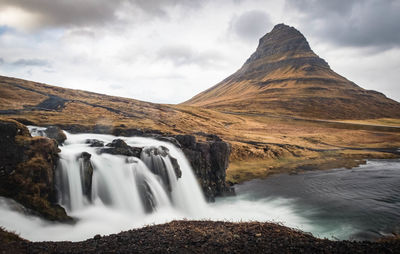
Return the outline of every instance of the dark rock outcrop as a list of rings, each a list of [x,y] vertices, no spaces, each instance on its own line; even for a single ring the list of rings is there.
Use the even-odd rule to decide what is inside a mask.
[[[213,141],[218,139],[211,140],[204,142],[196,141],[195,137],[191,135],[177,135],[175,137],[180,144],[184,153],[190,162],[196,176],[203,190],[206,199],[210,202],[214,201],[215,197],[218,196],[234,195],[234,189],[227,184],[225,180],[226,174],[226,170],[228,166],[231,149],[230,145],[228,143],[221,141]]]
[[[47,137],[53,139],[57,141],[58,145],[61,145],[66,139],[67,138],[64,132],[57,126],[50,126],[48,127],[47,127],[45,131],[44,131]]]
[[[42,137],[31,137],[27,128],[23,125],[17,122],[11,121],[0,121],[0,195],[13,199],[47,219],[52,220],[70,220],[65,211],[62,207],[56,204],[56,197],[54,181],[54,173],[57,163],[59,150],[55,141],[51,139]]]
[[[121,139],[115,139],[110,143],[106,145],[108,147],[104,148],[101,148],[99,151],[100,155],[102,153],[107,153],[115,155],[118,155],[131,156],[139,158],[142,151],[142,148],[136,147],[132,147],[128,145]]]
[[[171,156],[169,156],[170,158],[171,163],[174,169],[175,174],[177,178],[181,178],[182,174],[182,172],[178,163],[177,159]]]
[[[91,154],[87,152],[82,152],[78,159],[80,163],[80,172],[81,176],[82,188],[83,193],[90,202],[91,200],[92,180],[93,170],[94,172],[93,166],[90,160],[91,156]]]
[[[88,146],[93,147],[102,147],[104,146],[104,142],[96,139],[87,139],[86,142],[86,144],[91,144]]]
[[[58,96],[52,95],[48,95],[48,98],[43,101],[37,105],[36,106],[37,109],[44,110],[54,110],[61,111],[64,107],[65,103],[66,103],[69,101],[65,99]]]

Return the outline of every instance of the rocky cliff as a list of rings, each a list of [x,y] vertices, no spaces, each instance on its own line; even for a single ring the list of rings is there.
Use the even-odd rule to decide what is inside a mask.
[[[204,195],[208,201],[214,201],[215,197],[218,196],[234,195],[234,189],[226,183],[225,179],[226,177],[226,170],[228,167],[231,150],[230,145],[217,137],[213,139],[203,142],[197,141],[195,137],[191,135],[179,135],[174,136],[181,146],[184,153],[190,162],[196,176],[203,190]]]
[[[56,194],[54,180],[54,174],[58,160],[58,149],[56,141],[52,139],[40,137],[31,137],[27,128],[23,125],[14,121],[0,121],[0,196],[8,197],[17,201],[34,212],[50,220],[70,220],[62,207],[56,204]]]
[[[281,114],[323,119],[365,119],[369,118],[400,117],[400,104],[375,91],[366,90],[362,88],[331,70],[327,62],[314,53],[306,39],[297,29],[283,24],[278,24],[268,33],[260,39],[259,44],[256,50],[239,70],[218,84],[188,100],[184,105],[199,106],[226,112],[247,112]]]

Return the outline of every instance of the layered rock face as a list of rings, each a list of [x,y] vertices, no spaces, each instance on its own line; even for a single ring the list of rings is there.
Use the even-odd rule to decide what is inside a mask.
[[[324,119],[358,119],[392,117],[400,117],[400,103],[392,100],[378,92],[363,89],[352,82],[332,71],[327,63],[313,52],[304,36],[295,28],[282,24],[274,26],[272,31],[261,38],[257,49],[238,71],[213,87],[195,96],[183,104],[203,107],[230,112],[244,112],[281,114]]]
[[[220,140],[210,140],[205,142],[197,141],[195,137],[191,135],[178,135],[174,137],[179,142],[184,153],[190,162],[196,176],[203,190],[204,195],[209,202],[214,201],[215,197],[218,196],[234,195],[234,189],[227,184],[225,180],[227,167],[228,167],[231,148],[229,144]]]
[[[17,122],[11,121],[0,121],[0,195],[11,198],[17,201],[33,211],[50,220],[70,220],[63,208],[56,204],[56,196],[54,180],[54,174],[58,159],[58,149],[56,141],[52,139],[40,137],[31,137],[27,128],[23,125]]]

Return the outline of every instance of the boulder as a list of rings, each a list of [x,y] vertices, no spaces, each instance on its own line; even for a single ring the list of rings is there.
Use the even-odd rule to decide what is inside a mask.
[[[116,155],[133,156],[139,158],[140,158],[141,152],[142,152],[142,148],[136,147],[132,147],[128,145],[121,139],[114,139],[112,142],[106,145],[108,147],[104,148],[101,148],[99,151],[100,154],[105,153]]]
[[[93,147],[102,147],[104,146],[104,142],[96,139],[88,139],[84,142],[87,144],[91,144],[88,146]]]
[[[91,154],[87,152],[82,152],[78,159],[80,163],[80,170],[82,189],[83,193],[90,202],[91,200],[92,181],[93,171],[93,166],[90,160],[91,156]]]
[[[57,141],[58,145],[61,145],[67,138],[65,134],[59,127],[55,126],[50,126],[44,131],[47,137],[53,139]]]

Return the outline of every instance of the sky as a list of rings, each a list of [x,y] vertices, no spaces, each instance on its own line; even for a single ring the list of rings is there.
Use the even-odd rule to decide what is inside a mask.
[[[256,49],[259,38],[268,32],[279,22],[293,26],[304,34],[314,52],[327,61],[333,70],[364,88],[380,91],[390,98],[400,101],[400,0],[394,0],[230,0],[75,0],[0,0],[0,75],[15,77],[68,88],[78,89],[160,103],[180,103],[216,84],[237,70]]]

